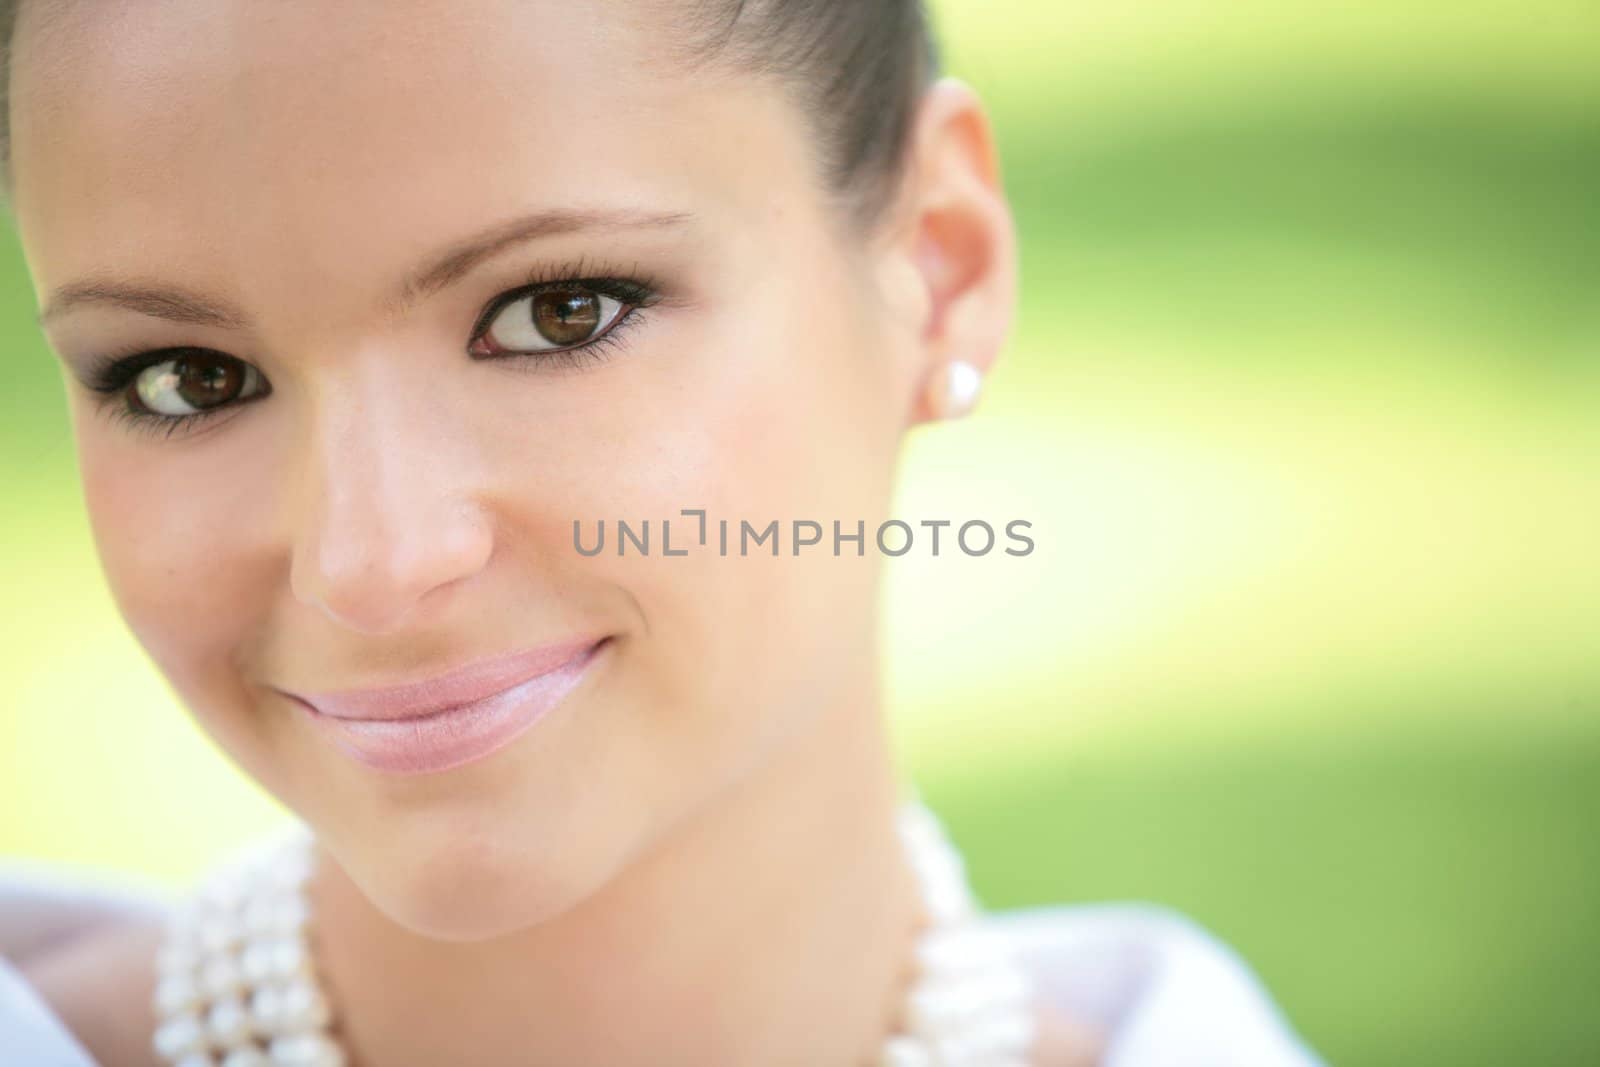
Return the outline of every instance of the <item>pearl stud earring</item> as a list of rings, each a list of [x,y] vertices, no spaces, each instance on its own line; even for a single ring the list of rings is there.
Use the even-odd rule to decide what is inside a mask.
[[[934,374],[928,385],[928,405],[938,419],[951,419],[965,415],[974,407],[982,385],[982,373],[977,367],[967,361],[953,360],[940,367]]]

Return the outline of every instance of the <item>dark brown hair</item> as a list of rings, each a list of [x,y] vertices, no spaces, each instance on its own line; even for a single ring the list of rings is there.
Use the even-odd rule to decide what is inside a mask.
[[[921,91],[939,75],[940,57],[924,0],[687,0],[680,56],[692,65],[710,65],[772,78],[790,94],[812,127],[821,179],[855,225],[869,226],[878,219],[898,188],[912,120]],[[9,196],[11,176],[9,89],[13,33],[21,0],[0,0],[0,191]]]

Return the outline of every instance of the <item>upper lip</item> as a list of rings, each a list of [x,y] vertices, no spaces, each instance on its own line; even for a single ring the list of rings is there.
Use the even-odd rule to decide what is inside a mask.
[[[560,667],[601,640],[594,636],[474,660],[460,667],[421,681],[386,687],[288,694],[326,716],[353,720],[390,720],[422,717],[481,701]]]

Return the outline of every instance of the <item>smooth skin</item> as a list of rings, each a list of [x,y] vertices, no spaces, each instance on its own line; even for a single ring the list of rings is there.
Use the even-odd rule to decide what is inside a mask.
[[[663,520],[695,507],[717,518],[877,525],[887,514],[901,438],[929,416],[923,385],[949,359],[991,367],[1015,311],[1015,236],[983,104],[961,81],[942,79],[920,103],[909,177],[883,227],[860,233],[822,192],[804,116],[778,88],[752,76],[673,64],[675,4],[418,1],[341,5],[204,0],[23,6],[13,75],[14,213],[50,343],[64,366],[88,512],[112,593],[131,630],[219,749],[317,832],[323,862],[312,889],[324,975],[356,1060],[391,1067],[445,1063],[867,1064],[895,1018],[920,905],[892,823],[899,792],[879,697],[877,554],[580,556],[572,522]],[[441,773],[396,778],[356,764],[315,733],[286,692],[377,686],[432,676],[464,661],[588,634],[612,636],[585,679],[552,716],[489,758]],[[29,974],[105,1064],[149,1063],[151,925],[125,922],[29,965]],[[634,311],[598,358],[471,357],[474,326],[501,295],[578,263],[583,277],[649,279],[659,297]],[[193,345],[252,385],[199,421],[180,428],[115,417],[127,400],[81,386],[97,356]],[[1089,1036],[1048,1015],[1039,1064],[1092,1063]],[[483,241],[533,217],[538,224],[484,252]]]

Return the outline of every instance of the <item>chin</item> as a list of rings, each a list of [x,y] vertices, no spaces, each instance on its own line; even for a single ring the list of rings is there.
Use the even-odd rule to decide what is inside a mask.
[[[390,812],[323,835],[324,843],[354,887],[391,922],[417,935],[436,940],[462,942],[492,939],[552,920],[595,893],[616,871],[617,834],[607,832],[605,822],[570,817],[552,818],[549,806],[545,816],[491,817],[485,812]]]
[[[552,920],[592,894],[605,880],[605,873],[592,870],[582,857],[536,849],[523,852],[513,844],[482,846],[463,842],[421,853],[412,858],[392,857],[368,872],[349,872],[372,903],[392,921],[419,936],[442,941],[467,942],[493,939]]]
[[[506,759],[478,775],[447,773],[432,790],[400,795],[390,791],[323,794],[316,798],[318,836],[354,888],[389,921],[417,935],[435,940],[461,942],[488,940],[551,921],[593,895],[614,877],[641,830],[639,808],[597,791],[581,789],[575,775],[546,767],[536,757]]]

